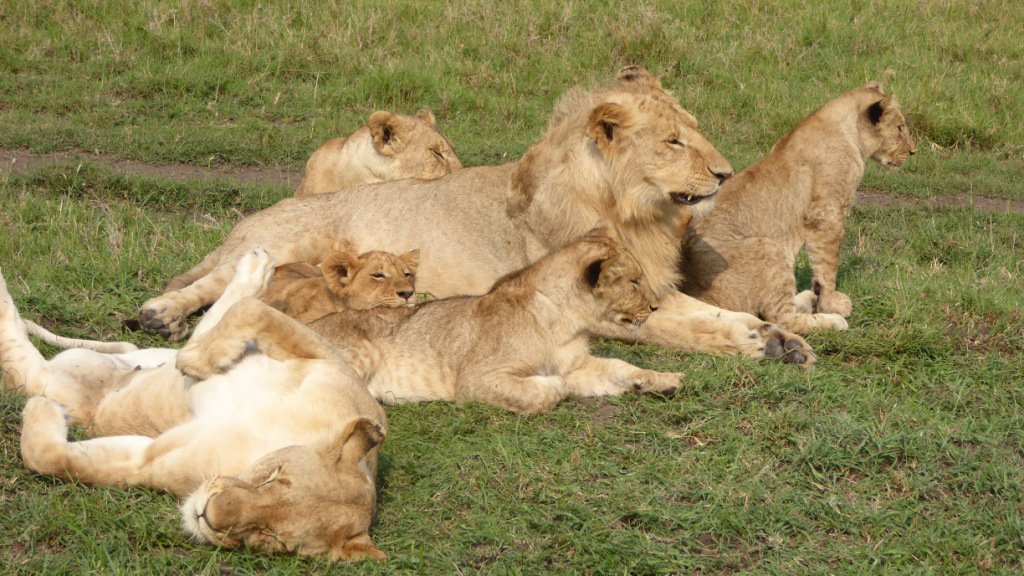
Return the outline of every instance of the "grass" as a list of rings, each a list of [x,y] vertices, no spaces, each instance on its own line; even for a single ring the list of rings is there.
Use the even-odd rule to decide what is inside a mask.
[[[1024,555],[1024,295],[1024,214],[857,207],[851,219],[838,283],[855,304],[850,331],[812,336],[820,365],[810,373],[772,363],[684,354],[656,347],[600,342],[596,352],[685,374],[685,391],[671,400],[638,397],[565,403],[549,414],[523,418],[486,406],[437,403],[389,408],[391,432],[383,448],[379,515],[372,537],[390,556],[388,563],[337,567],[323,561],[223,551],[189,542],[178,524],[173,497],[149,491],[87,488],[31,474],[20,464],[18,438],[22,398],[0,391],[0,565],[10,574],[609,573],[997,573],[1019,573]],[[410,4],[384,0],[343,6],[227,3],[5,3],[0,12],[0,146],[94,150],[142,160],[298,168],[318,141],[353,128],[377,107],[410,111],[428,104],[469,165],[515,158],[540,133],[553,100],[577,80],[604,79],[622,64],[639,63],[658,73],[737,167],[747,164],[821,101],[874,77],[892,87],[908,110],[921,150],[899,173],[870,168],[863,187],[916,196],[971,194],[1021,199],[1023,103],[1020,98],[1022,8],[1016,3],[793,3],[725,2],[707,4],[497,3]],[[163,345],[157,337],[121,333],[121,320],[216,245],[239,217],[289,194],[283,187],[131,177],[86,164],[51,167],[0,179],[0,265],[23,314],[69,335]]]

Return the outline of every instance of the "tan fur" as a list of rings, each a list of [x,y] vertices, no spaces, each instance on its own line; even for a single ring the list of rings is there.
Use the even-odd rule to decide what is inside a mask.
[[[297,197],[334,192],[360,185],[407,178],[435,179],[460,169],[462,165],[450,141],[437,130],[433,113],[423,108],[414,116],[400,115],[382,111],[373,112],[365,125],[348,136],[329,140],[318,148],[307,161],[305,175],[296,193]]]
[[[266,284],[273,266],[265,251],[241,258],[235,278],[182,350],[148,349],[121,354],[106,354],[84,349],[67,350],[47,362],[28,340],[6,286],[0,276],[0,362],[5,373],[5,385],[33,395],[24,408],[21,447],[24,462],[31,470],[94,485],[141,485],[172,492],[185,500],[180,508],[186,529],[195,537],[224,547],[249,546],[276,553],[323,554],[335,559],[384,558],[367,535],[375,510],[376,447],[384,438],[386,423],[384,412],[367,391],[364,384],[325,342],[291,318],[264,306],[277,320],[276,329],[241,335],[235,327],[249,316],[245,307]],[[92,439],[68,443],[68,420],[88,426]]]
[[[515,164],[464,169],[433,181],[405,180],[349,189],[346,193],[285,200],[238,223],[222,246],[191,270],[169,283],[169,291],[142,304],[140,324],[175,339],[187,334],[187,315],[216,299],[238,257],[253,246],[264,246],[281,263],[305,260],[318,252],[304,253],[304,238],[335,234],[359,244],[397,253],[420,247],[423,261],[416,274],[419,288],[438,297],[483,293],[500,277],[535,261],[552,249],[596,226],[607,225],[638,259],[661,302],[659,311],[637,332],[606,322],[596,329],[602,335],[715,353],[742,353],[759,358],[789,343],[799,351],[789,359],[813,363],[813,354],[804,341],[748,314],[724,311],[675,291],[682,221],[717,192],[721,182],[731,174],[731,166],[701,134],[692,115],[683,110],[647,71],[628,67],[610,84],[593,90],[571,90],[557,106],[545,135]]]
[[[387,403],[435,400],[487,402],[515,412],[534,413],[548,410],[568,396],[619,395],[631,390],[672,395],[679,386],[679,375],[641,369],[620,360],[594,357],[587,352],[587,329],[603,320],[633,330],[648,318],[657,301],[636,259],[605,231],[596,231],[557,250],[528,267],[498,280],[487,294],[475,297],[458,297],[424,303],[411,311],[330,315],[309,326],[337,347],[359,373],[369,378],[369,389],[380,400]]]
[[[419,250],[415,250],[399,255],[374,250],[359,255],[350,244],[344,243],[341,248],[325,256],[319,266],[306,263],[285,265],[277,268],[269,285],[261,300],[304,324],[344,309],[364,310],[380,306],[397,307],[410,305],[414,292],[415,271],[418,265]]]
[[[746,311],[802,334],[818,328],[845,329],[852,306],[849,297],[835,290],[840,251],[847,217],[868,158],[873,158],[887,167],[896,168],[916,151],[904,118],[892,96],[886,96],[876,83],[846,93],[822,106],[773,147],[766,156],[724,184],[713,212],[694,222],[693,233],[686,239],[682,261],[685,292],[723,308]],[[812,264],[814,292],[797,297],[793,269],[797,253],[805,246]]]

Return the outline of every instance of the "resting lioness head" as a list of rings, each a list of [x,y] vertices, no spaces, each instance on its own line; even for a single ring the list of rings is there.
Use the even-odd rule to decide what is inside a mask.
[[[370,115],[366,124],[346,138],[335,138],[324,143],[307,160],[305,176],[295,196],[304,196],[334,192],[359,185],[406,178],[435,179],[460,169],[462,165],[451,142],[437,130],[434,114],[423,108],[413,116],[395,114],[385,111],[377,111]]]
[[[917,151],[905,119],[896,100],[891,94],[884,95],[878,83],[873,82],[859,90],[866,93],[865,97],[875,101],[868,106],[865,119],[861,121],[859,133],[861,144],[866,150],[875,150],[870,156],[889,169],[898,167]]]
[[[368,532],[372,520],[375,498],[374,476],[376,454],[370,454],[383,439],[384,434],[380,426],[367,417],[351,420],[339,433],[335,442],[327,446],[293,446],[270,453],[238,477],[217,476],[207,481],[182,504],[181,509],[186,529],[199,539],[224,547],[246,546],[274,553],[296,553],[302,555],[328,554],[334,560],[353,560],[367,557],[381,559],[385,555],[372,544]]]

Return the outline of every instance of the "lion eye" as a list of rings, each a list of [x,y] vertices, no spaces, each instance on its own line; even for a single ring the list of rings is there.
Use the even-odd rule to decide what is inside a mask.
[[[639,287],[640,285],[640,279],[632,279],[631,282],[632,285]]]
[[[898,130],[901,134],[902,133],[905,131],[905,127],[904,125],[900,125],[898,128]]]
[[[444,161],[445,157],[443,153],[439,150],[435,149],[431,149],[432,154],[438,159]]]
[[[413,276],[412,273],[408,272],[404,272],[404,276],[407,278],[411,278]]]
[[[383,280],[387,277],[384,273],[379,272],[375,272],[371,274],[371,277],[377,280]]]
[[[684,148],[686,147],[686,144],[677,138],[672,138],[667,141],[668,144],[675,147]]]

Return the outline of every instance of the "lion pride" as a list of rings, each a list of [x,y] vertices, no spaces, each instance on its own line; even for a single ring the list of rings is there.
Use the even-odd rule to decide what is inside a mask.
[[[266,248],[280,264],[314,259],[302,239],[333,234],[397,254],[420,247],[419,289],[439,297],[482,294],[501,276],[521,268],[594,227],[605,226],[637,257],[659,300],[659,309],[637,332],[606,322],[595,328],[599,335],[712,353],[739,353],[755,357],[774,356],[798,363],[814,363],[814,354],[801,338],[746,313],[723,310],[676,291],[677,265],[683,233],[680,224],[711,199],[733,171],[728,161],[703,136],[694,117],[683,109],[648,71],[628,66],[611,82],[595,89],[572,89],[557,106],[545,134],[515,163],[464,169],[433,181],[403,180],[350,189],[343,193],[286,199],[239,222],[219,248],[191,270],[170,282],[168,291],[143,303],[139,317],[142,326],[171,338],[185,337],[188,315],[217,299],[240,256],[257,245]]]

